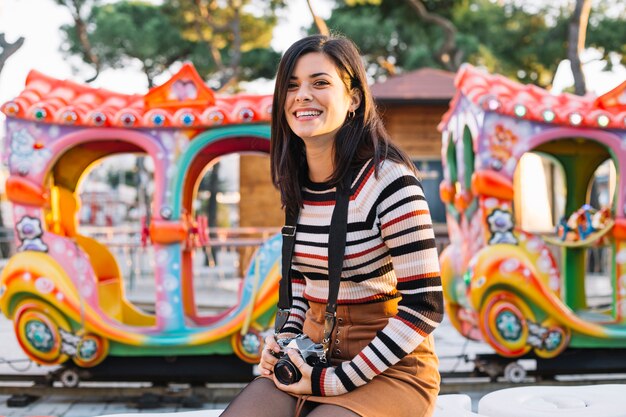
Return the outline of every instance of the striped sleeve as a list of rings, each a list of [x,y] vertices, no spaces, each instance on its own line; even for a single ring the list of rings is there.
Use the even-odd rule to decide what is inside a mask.
[[[291,270],[292,296],[292,305],[289,317],[282,330],[283,333],[291,333],[298,334],[302,333],[306,312],[309,308],[308,301],[304,298],[305,282],[304,276],[296,269],[293,266]]]
[[[443,299],[438,257],[429,209],[420,183],[413,173],[403,165],[385,162],[379,172],[380,196],[376,210],[381,236],[388,250],[397,281],[396,288],[401,296],[397,313],[367,346],[349,362],[345,362],[336,368],[327,368],[313,374],[312,382],[317,387],[313,390],[328,396],[343,394],[365,384],[410,353],[436,328],[443,318]]]

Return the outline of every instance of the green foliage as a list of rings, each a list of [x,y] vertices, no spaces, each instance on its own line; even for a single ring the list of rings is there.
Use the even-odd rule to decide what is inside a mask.
[[[147,77],[151,80],[179,59],[184,59],[193,49],[193,44],[183,39],[178,28],[172,25],[170,19],[162,12],[161,7],[142,2],[125,1],[93,7],[87,21],[91,29],[88,34],[93,51],[99,58],[103,68],[122,68],[129,65],[132,60],[139,60]],[[85,62],[89,63],[86,54],[80,43],[74,25],[64,25],[62,28],[66,41],[65,45],[67,53],[81,56]]]
[[[255,7],[249,6],[250,1],[240,1],[241,7],[237,9],[218,1],[167,0],[158,5],[153,2],[125,0],[100,4],[97,0],[80,0],[78,4],[86,24],[90,50],[86,50],[77,29],[78,23],[61,27],[65,39],[64,48],[66,54],[80,56],[87,64],[93,64],[88,54],[94,54],[98,57],[101,69],[127,67],[133,61],[139,61],[151,85],[154,77],[162,73],[175,62],[186,60],[192,61],[200,73],[217,89],[233,76],[237,81],[254,79],[260,77],[272,77],[279,55],[270,48],[271,36],[277,20],[275,13],[277,8],[284,6],[284,0],[274,0],[262,2],[262,8],[254,1]],[[73,11],[69,0],[54,0]]]
[[[526,83],[530,82],[544,86],[549,85],[559,63],[566,58],[568,20],[572,11],[546,2],[538,6],[536,1],[532,10],[522,2],[485,0],[422,0],[428,12],[445,18],[452,22],[457,31],[455,39],[458,53],[462,54],[462,61],[486,67],[489,71],[498,72]],[[359,45],[367,63],[369,74],[375,78],[387,73],[379,63],[384,60],[394,63],[399,70],[409,70],[422,67],[443,67],[436,54],[445,39],[442,27],[423,21],[411,7],[408,0],[338,0],[335,8],[327,23],[331,31],[342,33],[351,38]],[[599,48],[603,53],[605,60],[612,52],[620,54],[623,63],[626,55],[626,19],[624,11],[607,14],[598,8],[611,2],[598,3],[592,13],[588,29],[587,46]]]

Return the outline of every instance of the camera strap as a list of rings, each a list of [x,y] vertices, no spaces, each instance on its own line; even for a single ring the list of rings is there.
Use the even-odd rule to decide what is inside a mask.
[[[332,213],[329,232],[328,255],[328,265],[329,291],[325,314],[324,333],[322,343],[324,347],[328,348],[335,323],[338,296],[344,257],[347,234],[348,211],[353,174],[350,169],[346,174],[342,183],[336,187],[336,193],[335,206]],[[285,225],[282,229],[283,240],[282,253],[282,275],[279,290],[278,310],[275,322],[275,333],[280,333],[288,319],[292,301],[292,289],[289,271],[290,272],[295,244],[296,228],[299,213],[298,209],[293,210],[286,208]]]

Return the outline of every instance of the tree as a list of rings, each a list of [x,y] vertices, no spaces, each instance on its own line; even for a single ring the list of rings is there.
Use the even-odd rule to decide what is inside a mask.
[[[154,78],[165,71],[172,64],[189,56],[194,51],[194,45],[184,40],[178,27],[172,25],[168,17],[162,12],[161,7],[146,3],[124,1],[102,5],[93,5],[87,18],[89,32],[82,32],[76,24],[61,27],[66,41],[64,47],[67,54],[80,56],[84,62],[93,66],[97,75],[102,68],[123,68],[129,66],[133,60],[140,62],[143,71],[147,78],[149,87],[154,86]]]
[[[24,39],[23,37],[19,37],[15,42],[11,43],[6,40],[5,33],[0,33],[0,74],[4,66],[9,57],[13,55],[23,45]]]
[[[94,76],[85,81],[88,82],[94,81],[98,77],[101,67],[100,59],[93,49],[88,35],[86,18],[90,10],[99,0],[54,0],[58,5],[66,7],[69,11],[73,19],[74,23],[72,30],[72,37],[80,47],[79,49],[83,56],[83,60],[88,63],[93,65],[95,72]]]
[[[328,36],[330,35],[330,32],[324,20],[316,14],[310,0],[307,0],[307,5],[309,9],[311,15],[313,19],[313,22],[319,33],[323,35]]]
[[[530,6],[519,1],[467,0],[338,0],[332,14],[327,23],[333,30],[341,32],[352,38],[360,47],[365,57],[370,75],[375,78],[386,75],[390,63],[404,71],[425,66],[442,68],[455,71],[463,61],[482,66],[493,72],[498,72],[526,83],[533,83],[546,87],[550,85],[557,67],[561,61],[567,57],[568,24],[572,15],[570,8],[551,5]],[[623,13],[602,13],[607,2],[595,4],[590,16],[587,41],[588,47],[601,47],[605,59],[613,53],[624,54],[626,48],[623,41],[626,37],[626,20]]]
[[[575,7],[570,20],[568,35],[568,55],[574,79],[574,84],[575,94],[583,96],[586,92],[586,85],[581,63],[580,56],[584,49],[588,23],[591,6],[591,0],[575,0]]]
[[[235,88],[240,81],[262,77],[272,78],[280,54],[270,48],[272,31],[276,23],[276,10],[284,5],[284,0],[274,0],[254,3],[250,0],[167,0],[158,5],[144,2],[126,0],[100,5],[97,0],[91,0],[88,15],[84,12],[87,0],[55,0],[71,9],[75,23],[62,27],[66,40],[65,49],[68,54],[80,56],[85,63],[94,66],[97,72],[103,68],[119,68],[127,66],[133,61],[139,61],[151,87],[155,76],[163,72],[176,61],[191,60],[198,70],[214,88]],[[84,19],[82,24],[77,15]]]
[[[266,0],[262,2],[247,0],[170,0],[164,2],[164,12],[171,17],[181,32],[184,38],[198,45],[197,53],[193,62],[206,74],[210,83],[220,90],[236,86],[239,81],[250,80],[260,77],[267,78],[273,77],[280,55],[270,48],[273,30],[277,22],[276,11],[285,6],[285,0]]]

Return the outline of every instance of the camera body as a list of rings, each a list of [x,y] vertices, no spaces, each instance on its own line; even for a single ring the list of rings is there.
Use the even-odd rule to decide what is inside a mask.
[[[292,349],[296,350],[311,367],[326,362],[326,350],[322,344],[313,342],[306,334],[300,334],[294,337],[277,339],[277,342],[280,348],[280,353],[273,353],[279,359],[274,368],[274,372],[278,381],[285,385],[289,385],[299,381],[302,376],[300,372],[292,362],[287,354],[287,350]]]

